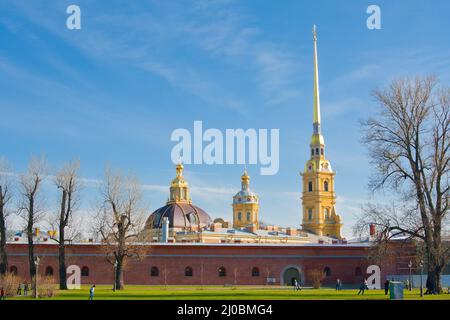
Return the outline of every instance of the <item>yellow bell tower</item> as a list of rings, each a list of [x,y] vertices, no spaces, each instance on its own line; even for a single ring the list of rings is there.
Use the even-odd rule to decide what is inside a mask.
[[[313,28],[314,50],[314,90],[313,133],[310,145],[311,155],[305,166],[304,172],[302,174],[303,186],[302,201],[303,213],[302,226],[303,230],[308,231],[321,236],[329,236],[341,239],[341,227],[342,229],[341,217],[335,212],[336,196],[334,189],[334,180],[335,172],[333,172],[329,161],[325,157],[325,146],[324,139],[321,133],[320,96],[319,91],[319,81],[317,51],[317,38],[316,27],[315,24]]]
[[[250,181],[250,177],[247,173],[246,169],[244,169],[244,173],[241,177],[241,189],[233,198],[233,228],[242,228],[250,226],[257,229],[259,228],[258,217],[259,206],[258,197],[252,190],[251,192],[249,185]]]

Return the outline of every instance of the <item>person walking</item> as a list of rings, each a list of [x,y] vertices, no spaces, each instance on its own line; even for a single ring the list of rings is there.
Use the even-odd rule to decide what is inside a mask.
[[[89,296],[89,300],[94,300],[95,287],[95,283],[90,289],[89,294],[90,294]]]
[[[19,295],[19,297],[22,293],[22,285],[20,282],[17,288],[16,295]]]
[[[295,290],[296,292],[298,285],[297,279],[294,279],[293,283],[294,287],[293,285],[294,292]]]
[[[27,296],[28,294],[29,287],[27,282],[26,284],[25,282],[24,287],[24,296]]]
[[[364,293],[366,289],[367,285],[366,287],[366,280],[365,280],[361,282],[359,289],[358,295],[364,295]]]
[[[342,289],[342,284],[340,279],[337,279],[336,284],[336,290],[339,291]]]
[[[1,287],[0,292],[0,301],[3,300],[5,300],[5,292],[3,287]]]
[[[389,291],[389,284],[390,282],[387,278],[386,281],[385,280],[384,285],[385,295],[387,295]]]
[[[301,289],[300,281],[297,281],[296,286],[296,290],[298,291],[302,290]]]

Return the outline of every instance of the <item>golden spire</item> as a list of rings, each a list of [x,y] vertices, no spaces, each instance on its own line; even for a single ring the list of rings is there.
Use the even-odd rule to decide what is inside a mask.
[[[313,132],[316,134],[320,134],[320,103],[319,82],[318,64],[317,51],[317,32],[315,24],[313,27],[314,50],[314,113],[313,122],[314,124],[318,124],[318,132]]]
[[[314,95],[313,110],[313,135],[311,141],[311,146],[313,147],[324,146],[324,141],[323,137],[321,134],[320,121],[321,123],[320,104],[319,79],[318,65],[317,48],[317,32],[315,24],[313,27],[314,52],[314,92],[313,97]]]

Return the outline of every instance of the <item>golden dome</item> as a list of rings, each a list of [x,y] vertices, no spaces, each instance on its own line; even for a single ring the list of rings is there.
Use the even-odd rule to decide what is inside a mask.
[[[233,203],[257,203],[258,201],[258,197],[252,190],[251,191],[249,186],[250,182],[250,177],[247,172],[246,168],[245,167],[243,175],[241,177],[241,189],[233,198]]]
[[[244,170],[243,176],[242,174],[241,179],[243,183],[245,182],[249,182],[250,178],[250,177],[247,173],[246,167]]]
[[[151,214],[146,223],[146,229],[160,229],[162,226],[164,216],[168,218],[170,228],[178,228],[185,229],[194,226],[201,228],[207,227],[212,221],[209,215],[203,210],[192,203],[188,183],[184,180],[183,173],[184,167],[181,162],[176,165],[176,176],[172,181],[170,188],[170,195],[166,205],[158,209]]]

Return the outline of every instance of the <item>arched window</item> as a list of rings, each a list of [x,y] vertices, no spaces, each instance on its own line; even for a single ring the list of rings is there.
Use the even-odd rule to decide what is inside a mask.
[[[192,212],[188,214],[188,219],[191,225],[192,224],[198,224],[198,220],[196,215]]]
[[[259,268],[257,267],[253,267],[252,270],[252,277],[259,277],[260,273],[259,272]]]
[[[45,270],[45,275],[48,276],[53,276],[53,268],[51,266],[47,266]]]
[[[18,273],[18,268],[15,266],[11,266],[9,272],[14,275],[17,275]]]
[[[185,268],[185,276],[190,277],[194,276],[193,275],[193,271],[192,267],[189,267],[189,266]]]
[[[356,267],[355,270],[355,276],[361,276],[362,274],[362,272],[361,267]]]
[[[238,212],[238,220],[241,221],[242,219],[242,213],[240,212]]]
[[[324,181],[324,191],[328,192],[329,190],[329,185],[328,181]]]
[[[313,185],[312,181],[309,181],[308,184],[308,191],[311,192],[313,191]]]
[[[159,269],[157,267],[153,266],[152,268],[151,266],[151,275],[152,277],[156,277],[159,276]]]
[[[327,208],[325,208],[324,211],[325,219],[329,219],[330,217],[329,209]]]
[[[220,267],[218,270],[218,276],[221,277],[225,277],[226,275],[226,269],[224,267]]]
[[[314,149],[311,149],[311,154],[313,157],[314,153]]]
[[[250,212],[247,212],[246,215],[247,221],[250,221],[250,216],[251,216]]]
[[[324,150],[325,149],[321,148],[321,153],[322,157],[324,154]]]
[[[331,269],[329,267],[325,267],[323,273],[324,271],[325,276],[327,277],[331,276]]]
[[[318,155],[319,155],[319,148],[316,148],[315,150],[315,154]]]
[[[82,267],[81,272],[81,276],[86,277],[90,276],[89,275],[89,268],[87,266],[83,266],[85,267]]]
[[[312,220],[313,216],[313,209],[309,208],[308,211],[308,220]]]

